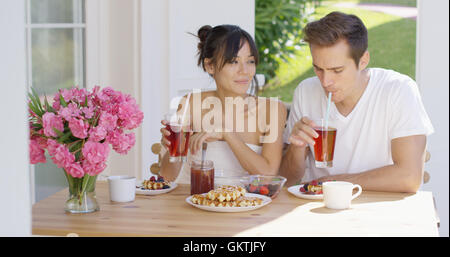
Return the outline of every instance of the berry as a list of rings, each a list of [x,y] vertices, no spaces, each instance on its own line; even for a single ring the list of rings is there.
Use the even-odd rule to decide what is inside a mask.
[[[258,191],[258,187],[253,185],[250,185],[249,189],[250,190],[248,191],[253,193]]]
[[[306,192],[305,188],[304,187],[300,187],[300,192],[304,192],[302,193]]]
[[[311,185],[316,186],[318,185],[318,181],[317,180],[313,180],[312,182],[311,180]]]
[[[150,179],[151,182],[156,182],[156,180],[154,176],[153,175]]]
[[[169,185],[165,185],[161,188],[164,189],[170,188],[170,186]]]
[[[164,182],[164,178],[163,177],[158,175],[157,182]]]
[[[267,195],[269,193],[269,189],[265,186],[261,186],[259,189],[259,193],[263,195]]]
[[[304,192],[308,191],[308,189],[309,183],[305,183],[307,184],[304,184],[303,189],[306,191]]]

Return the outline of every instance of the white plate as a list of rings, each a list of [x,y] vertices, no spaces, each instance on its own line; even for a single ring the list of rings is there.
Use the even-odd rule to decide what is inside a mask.
[[[244,197],[257,197],[262,199],[263,201],[261,205],[245,207],[214,207],[195,204],[191,202],[191,198],[192,196],[187,197],[186,200],[187,203],[197,208],[208,211],[217,212],[243,212],[257,209],[262,207],[270,203],[273,200],[269,197],[257,194],[250,193],[246,193]],[[207,193],[203,194],[204,195]]]
[[[300,187],[302,187],[305,185],[301,184],[303,185],[298,185],[292,186],[288,188],[288,191],[295,196],[300,198],[314,200],[323,199],[323,194],[317,194],[315,195],[311,194],[307,194],[299,191]]]
[[[177,184],[173,182],[170,183],[170,188],[153,190],[147,189],[136,188],[136,194],[145,195],[157,195],[167,193],[173,190],[177,187]],[[140,182],[135,185],[137,186],[141,186],[142,184],[142,182]]]

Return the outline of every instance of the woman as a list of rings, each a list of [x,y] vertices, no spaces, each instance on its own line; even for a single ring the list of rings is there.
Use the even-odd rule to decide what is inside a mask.
[[[206,159],[213,161],[216,175],[226,176],[236,176],[254,174],[277,175],[281,160],[283,143],[282,138],[286,117],[286,108],[282,102],[254,96],[247,93],[251,84],[255,86],[253,82],[255,77],[258,54],[254,41],[248,33],[237,26],[231,25],[222,25],[213,27],[207,25],[199,28],[198,35],[199,40],[198,47],[198,63],[215,81],[217,89],[212,91],[190,94],[184,97],[179,108],[179,113],[185,113],[194,132],[189,140],[190,154],[187,165],[182,166],[181,162],[169,163],[167,151],[162,160],[161,171],[160,175],[171,181],[175,180],[180,183],[190,183],[190,160],[201,158],[202,143],[207,142]],[[171,134],[168,130],[162,127],[162,145],[166,147],[171,143],[165,138]],[[237,107],[244,102],[243,108]],[[188,107],[190,111],[181,111]],[[164,126],[168,121],[161,121]],[[189,103],[186,108],[185,102]],[[200,119],[196,118],[197,113]]]

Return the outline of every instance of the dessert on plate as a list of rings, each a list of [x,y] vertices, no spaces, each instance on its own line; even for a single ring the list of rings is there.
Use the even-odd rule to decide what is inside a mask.
[[[305,194],[309,194],[314,195],[319,194],[323,194],[322,182],[319,182],[315,180],[314,180],[309,183],[305,183],[304,185],[299,188],[299,191]]]
[[[224,185],[212,190],[205,194],[194,194],[191,198],[191,202],[195,204],[213,207],[245,207],[261,205],[264,201],[260,198],[256,197],[249,197],[245,196],[246,191],[243,187],[237,186],[230,186]]]
[[[170,182],[165,180],[163,177],[158,175],[157,177],[153,176],[148,180],[145,180],[143,181],[141,186],[137,186],[137,188],[139,188],[143,190],[154,190],[167,189],[171,187],[171,186]]]

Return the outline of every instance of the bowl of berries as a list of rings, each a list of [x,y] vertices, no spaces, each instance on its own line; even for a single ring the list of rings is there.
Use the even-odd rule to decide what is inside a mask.
[[[241,183],[249,193],[254,193],[264,195],[272,198],[273,200],[278,195],[281,189],[284,185],[286,181],[286,178],[281,176],[263,175],[251,175],[242,177],[241,178]]]

